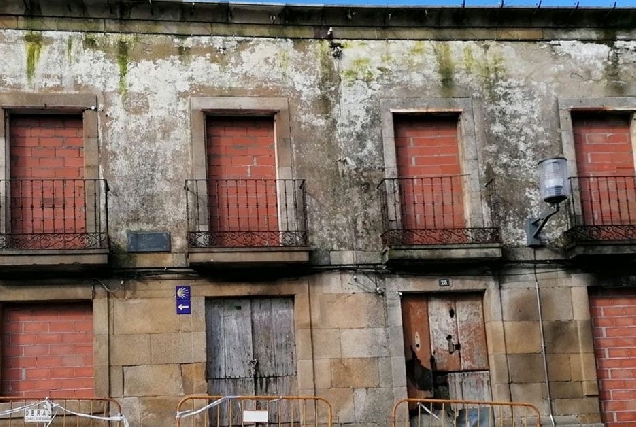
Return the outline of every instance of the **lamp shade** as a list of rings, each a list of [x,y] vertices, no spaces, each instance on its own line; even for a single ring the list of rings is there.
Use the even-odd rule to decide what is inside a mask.
[[[539,178],[541,195],[544,201],[551,204],[559,203],[567,199],[570,193],[569,188],[567,165],[567,160],[563,157],[555,157],[540,161],[538,165],[539,167]]]

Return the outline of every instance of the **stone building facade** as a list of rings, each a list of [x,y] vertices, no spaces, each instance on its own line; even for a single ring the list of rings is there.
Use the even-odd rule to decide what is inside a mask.
[[[5,0],[0,6],[0,106],[3,110],[0,203],[1,395],[115,397],[133,426],[174,425],[175,406],[184,395],[198,393],[289,393],[324,397],[333,404],[336,426],[389,426],[394,403],[408,396],[470,398],[531,403],[560,425],[625,425],[636,420],[636,294],[632,272],[636,216],[633,114],[636,110],[634,11],[611,9],[369,8],[242,5],[169,1]],[[524,222],[549,208],[538,196],[537,161],[560,154],[568,158],[573,195],[543,229],[543,246],[526,248]],[[236,373],[256,363],[268,386]]]

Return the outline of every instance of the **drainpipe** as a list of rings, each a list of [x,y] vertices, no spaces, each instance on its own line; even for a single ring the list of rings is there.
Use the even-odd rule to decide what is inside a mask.
[[[534,259],[533,268],[538,311],[541,342],[541,348],[546,387],[547,396],[549,407],[549,415],[552,427],[556,426],[553,414],[553,406],[551,397],[548,373],[547,364],[547,360],[542,313],[542,309],[540,297],[540,292],[538,280],[536,248],[533,248],[533,255]]]
[[[317,397],[316,374],[316,370],[315,366],[316,362],[315,357],[314,340],[314,336],[313,315],[312,310],[311,291],[312,287],[310,283],[311,279],[307,279],[307,300],[309,316],[310,341],[311,351],[311,361],[313,381],[313,395]]]

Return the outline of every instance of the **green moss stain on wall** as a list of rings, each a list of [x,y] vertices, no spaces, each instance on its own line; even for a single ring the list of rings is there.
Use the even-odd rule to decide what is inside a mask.
[[[72,62],[73,56],[73,38],[71,37],[70,36],[67,40],[67,47],[66,51],[67,55],[67,59],[69,63]]]
[[[289,57],[289,53],[285,51],[283,51],[278,54],[278,59],[277,64],[281,71],[282,76],[286,77],[288,75],[288,71],[290,62]]]
[[[112,35],[102,34],[98,35],[85,33],[81,40],[83,50],[92,50],[101,52],[107,57],[116,63],[118,71],[118,84],[119,90],[122,95],[126,94],[128,90],[128,78],[133,50],[133,46],[139,46],[143,49],[146,48],[144,52],[155,57],[174,57],[175,51],[175,45],[160,45],[161,49],[152,49],[150,45],[143,46],[143,39],[139,34],[129,35],[124,34]],[[188,54],[188,51],[182,51],[178,45],[176,48],[179,53]]]
[[[117,47],[117,60],[119,68],[119,84],[120,90],[124,95],[127,91],[127,76],[128,72],[129,50],[129,43],[124,40],[119,40]]]
[[[422,41],[415,41],[412,47],[408,50],[406,62],[407,68],[410,70],[414,70],[418,69],[424,60],[424,56],[426,53],[426,44]]]
[[[504,57],[497,53],[489,53],[487,46],[485,48],[483,61],[477,63],[478,71],[480,78],[488,95],[492,99],[497,99],[496,87],[499,82],[506,79],[506,73]]]
[[[212,47],[210,53],[207,57],[210,63],[215,64],[222,68],[229,66],[230,58],[232,57],[232,53],[226,47],[216,48]]]
[[[339,41],[342,45],[343,50],[357,48],[364,48],[368,45],[365,41],[357,40],[345,40],[343,41]]]
[[[463,50],[463,59],[464,67],[467,73],[472,73],[475,71],[476,67],[476,62],[473,51],[471,46],[465,46]]]
[[[179,46],[177,47],[178,55],[179,59],[181,62],[188,63],[190,62],[191,54],[191,48],[186,46]]]
[[[82,45],[84,49],[94,49],[98,47],[97,39],[96,39],[94,35],[90,34],[85,34],[82,40]]]
[[[617,95],[625,95],[625,84],[622,79],[620,67],[619,56],[618,50],[614,47],[611,47],[608,55],[608,59],[606,63],[604,73],[607,80],[607,86]]]
[[[420,56],[424,55],[425,51],[425,45],[423,41],[415,41],[413,46],[409,51],[409,55],[414,56]]]
[[[319,108],[319,112],[322,114],[328,114],[332,112],[337,98],[337,94],[340,83],[340,78],[336,69],[331,49],[328,41],[322,41],[319,47],[319,75],[320,97],[318,102]]]
[[[40,57],[42,46],[42,34],[38,32],[30,32],[23,37],[26,43],[26,72],[28,81],[31,82],[34,76]]]
[[[625,94],[625,87],[626,85],[621,74],[620,63],[620,54],[618,48],[616,47],[617,33],[615,29],[606,29],[601,32],[601,38],[604,44],[608,46],[609,50],[607,59],[605,63],[604,73],[608,88],[617,95],[621,96]]]
[[[344,81],[350,83],[354,81],[359,80],[363,81],[367,83],[371,82],[374,78],[374,74],[371,70],[371,62],[369,58],[357,58],[353,60],[351,67],[342,71],[342,76]]]
[[[447,97],[452,94],[455,84],[454,80],[455,68],[451,55],[450,46],[446,43],[442,43],[434,48],[435,56],[438,68],[442,90],[442,94]]]

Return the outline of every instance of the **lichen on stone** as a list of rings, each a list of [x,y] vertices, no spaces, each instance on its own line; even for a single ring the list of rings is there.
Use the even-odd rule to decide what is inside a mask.
[[[38,32],[30,32],[23,37],[26,43],[26,73],[28,81],[31,82],[33,79],[40,57],[42,46],[42,34]]]

